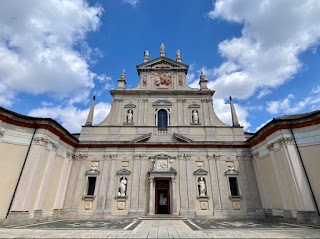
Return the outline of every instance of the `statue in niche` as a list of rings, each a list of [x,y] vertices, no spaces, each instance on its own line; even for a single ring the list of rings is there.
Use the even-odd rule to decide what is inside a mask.
[[[199,120],[198,111],[194,109],[193,111],[192,109],[192,123],[199,123]]]
[[[206,185],[205,181],[203,177],[199,177],[198,182],[198,184],[199,196],[203,197],[201,196],[206,196]]]
[[[127,111],[126,118],[127,123],[132,123],[133,121],[133,111],[134,110],[130,109]]]
[[[119,196],[123,197],[126,196],[127,180],[127,178],[125,177],[121,177],[120,180],[120,184],[119,188],[118,195]]]

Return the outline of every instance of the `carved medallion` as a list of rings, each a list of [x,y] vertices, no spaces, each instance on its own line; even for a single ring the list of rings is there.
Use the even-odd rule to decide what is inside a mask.
[[[155,86],[161,87],[162,86],[167,86],[167,87],[171,85],[172,82],[171,77],[172,76],[168,76],[170,75],[164,73],[160,73],[159,76],[159,78],[154,81]]]

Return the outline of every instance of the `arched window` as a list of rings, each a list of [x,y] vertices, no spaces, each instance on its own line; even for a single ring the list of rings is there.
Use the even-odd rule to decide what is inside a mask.
[[[158,128],[167,128],[168,124],[168,115],[166,110],[162,109],[158,111]]]

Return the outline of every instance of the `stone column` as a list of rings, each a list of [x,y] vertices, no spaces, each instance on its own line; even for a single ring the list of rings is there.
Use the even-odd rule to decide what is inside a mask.
[[[221,156],[220,155],[215,157],[213,156],[208,156],[210,177],[211,184],[211,188],[213,204],[213,208],[214,208],[213,212],[214,214],[219,213],[221,213],[222,209],[221,197],[220,186],[217,170],[216,159]]]
[[[207,99],[201,99],[203,112],[202,117],[203,118],[199,120],[201,121],[202,120],[204,126],[208,126],[209,124],[209,117],[206,116],[209,116],[208,108]]]
[[[115,195],[115,186],[117,177],[116,176],[116,161],[117,155],[113,154],[110,155],[111,160],[111,164],[109,174],[109,179],[107,193],[106,198],[105,213],[107,214],[111,214],[112,210],[112,200],[114,199]]]
[[[227,185],[227,179],[225,175],[224,167],[225,166],[221,164],[226,162],[221,160],[220,159],[221,155],[214,154],[213,156],[215,159],[216,164],[216,168],[218,175],[219,184],[220,188],[221,204],[221,208],[222,214],[226,214],[229,209],[228,210],[229,196],[229,189]]]
[[[188,119],[187,117],[189,116],[189,120],[190,119],[190,115],[189,115],[187,115],[188,111],[187,113],[186,100],[184,99],[180,100],[182,101],[183,110],[183,114],[182,114],[184,118],[184,122],[183,126],[187,126],[187,121],[188,123],[187,119]]]
[[[148,125],[147,124],[148,107],[147,109],[148,102],[148,99],[144,99],[143,102],[144,100],[144,126]]]
[[[266,181],[263,170],[262,169],[259,157],[258,158],[258,154],[256,157],[257,157],[256,161],[257,165],[257,170],[258,180],[259,178],[261,182],[261,186],[260,184],[259,187],[262,191],[262,197],[264,198],[265,206],[264,204],[265,209],[272,209],[271,202],[269,197],[269,193],[267,188]]]
[[[214,119],[216,118],[214,114],[213,106],[213,102],[212,98],[210,99],[208,99],[208,110],[209,114],[210,124],[212,127],[214,124]]]
[[[187,178],[188,192],[188,214],[195,215],[195,204],[194,200],[195,196],[194,183],[194,178],[191,169],[191,155],[185,155],[186,159]]]
[[[142,116],[142,99],[138,99],[138,112],[137,119],[137,123],[140,127],[142,124],[142,119],[143,121]]]
[[[149,211],[148,215],[154,215],[154,193],[155,195],[154,188],[154,179],[153,177],[149,177],[149,186],[150,184],[149,189],[150,187],[149,194]]]
[[[172,190],[172,214],[174,215],[178,215],[177,208],[176,193],[176,184],[175,177],[172,176],[171,178]]]
[[[311,192],[303,167],[293,141],[292,138],[282,138],[280,142],[282,149],[282,156],[284,160],[285,165],[288,172],[292,194],[294,195],[294,199],[297,210],[308,211],[316,211]]]
[[[35,188],[34,187],[36,175],[39,173],[39,167],[40,163],[39,162],[43,159],[43,155],[46,149],[46,147],[49,141],[43,137],[35,137],[34,140],[22,174],[20,182],[18,186],[17,190],[11,210],[12,211],[30,211],[31,201],[32,196],[33,198]]]
[[[56,193],[54,205],[53,209],[62,209],[63,199],[65,195],[64,190],[67,186],[69,179],[68,181],[68,177],[70,172],[70,166],[72,162],[71,159],[71,155],[69,154],[67,154],[67,158],[64,159],[63,165],[61,171],[59,183],[57,189],[57,193]]]
[[[77,176],[77,181],[76,188],[72,204],[72,208],[74,209],[78,209],[78,207],[80,200],[81,200],[84,193],[84,189],[86,176],[85,174],[86,168],[86,160],[88,156],[86,155],[82,155],[78,154],[80,155],[75,155],[75,159],[77,160],[81,160],[80,163],[81,161],[79,172]]]
[[[51,176],[52,170],[55,160],[56,156],[56,152],[58,148],[58,146],[54,144],[52,144],[52,148],[49,154],[46,165],[44,173],[42,177],[41,183],[39,188],[35,205],[35,210],[41,210],[43,209],[43,205],[47,190],[49,185],[48,184]]]
[[[133,157],[134,161],[133,164],[133,170],[132,181],[130,206],[129,213],[136,213],[138,208],[138,200],[139,192],[140,166],[140,155],[134,155]]]
[[[179,195],[180,201],[180,215],[186,214],[188,209],[187,199],[186,194],[187,196],[187,183],[186,172],[185,159],[183,155],[181,154],[178,155],[179,163],[179,175],[180,197]]]
[[[273,144],[268,144],[267,147],[269,151],[273,167],[276,177],[277,182],[277,186],[279,191],[283,207],[284,210],[288,210],[289,209],[288,200],[286,193],[286,190],[283,184],[284,183],[282,179],[274,153],[274,151]]]
[[[178,124],[179,126],[182,125],[182,120],[181,116],[183,115],[181,111],[181,99],[177,99],[176,102],[177,100],[177,112]]]
[[[118,108],[117,125],[122,125],[123,119],[124,121],[123,117],[124,109],[122,105],[123,105],[123,99],[119,99]]]
[[[146,186],[147,168],[146,169],[147,161],[147,155],[143,154],[145,155],[141,155],[141,169],[140,174],[139,197],[139,201],[138,212],[139,214],[143,214],[145,213],[146,205]]]
[[[101,181],[98,195],[97,200],[97,209],[95,215],[96,213],[99,218],[101,216],[106,204],[107,184],[109,175],[109,171],[108,170],[110,167],[111,162],[110,159],[109,155],[104,155],[103,158],[104,158],[102,168],[101,177]]]

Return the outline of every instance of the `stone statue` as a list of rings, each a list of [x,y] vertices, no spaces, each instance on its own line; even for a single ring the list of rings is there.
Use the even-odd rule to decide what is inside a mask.
[[[145,52],[144,50],[144,56],[145,58],[149,58],[149,53],[147,49]]]
[[[199,118],[197,110],[193,110],[192,113],[192,123],[199,123]]]
[[[133,121],[133,110],[131,109],[130,108],[127,112],[126,118],[127,122],[128,123],[132,123]]]
[[[161,43],[160,50],[164,52],[165,51],[165,47],[164,43]]]
[[[122,177],[120,181],[120,184],[118,196],[126,196],[127,179],[126,177]]]
[[[206,196],[206,185],[203,177],[200,177],[198,182],[199,190],[199,196]]]
[[[181,58],[181,53],[179,49],[178,49],[176,53],[176,58]]]

